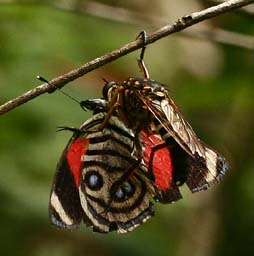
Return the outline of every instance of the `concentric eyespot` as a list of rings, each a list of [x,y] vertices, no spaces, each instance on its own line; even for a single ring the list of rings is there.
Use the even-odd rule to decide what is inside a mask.
[[[114,86],[115,88],[118,87],[117,83],[113,81],[110,82],[106,82],[106,83],[103,88],[102,92],[104,99],[108,100],[109,99],[108,94],[109,90],[113,88]]]
[[[85,174],[85,176],[84,181],[87,187],[92,190],[95,191],[100,190],[103,185],[103,178],[101,174],[100,174],[96,171],[90,171]]]
[[[113,191],[113,196],[112,194],[113,200],[120,202],[127,200],[134,194],[135,190],[135,186],[129,181],[125,181],[116,191]]]

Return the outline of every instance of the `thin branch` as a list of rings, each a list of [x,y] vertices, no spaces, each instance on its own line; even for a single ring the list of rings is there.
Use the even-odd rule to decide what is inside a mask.
[[[45,83],[21,95],[16,98],[11,100],[0,106],[0,115],[1,115],[25,103],[42,94],[46,93],[50,93],[54,92],[58,88],[62,88],[66,84],[80,77],[93,70],[117,59],[118,58],[136,50],[142,47],[142,40],[138,39],[127,44],[122,47],[95,59],[85,64],[80,67],[58,77],[57,77],[50,81],[50,84]],[[167,25],[156,31],[147,36],[147,44],[150,44],[164,37],[182,30],[193,25],[202,21],[222,14],[252,3],[254,3],[254,0],[230,0],[223,3],[206,9],[199,12],[196,12],[185,16],[178,20],[173,24]]]
[[[254,5],[249,5],[251,6],[247,6],[240,9],[240,11],[245,13],[251,16],[253,16],[254,14]],[[214,4],[218,4],[223,2],[223,0],[208,0],[207,2],[213,3]]]

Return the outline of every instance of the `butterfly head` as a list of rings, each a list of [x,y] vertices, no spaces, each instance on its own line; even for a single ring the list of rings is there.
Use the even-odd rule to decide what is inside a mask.
[[[116,90],[120,87],[120,84],[115,83],[117,82],[112,81],[108,82],[107,80],[103,88],[102,93],[105,100],[109,100],[110,101],[113,96],[114,95]]]

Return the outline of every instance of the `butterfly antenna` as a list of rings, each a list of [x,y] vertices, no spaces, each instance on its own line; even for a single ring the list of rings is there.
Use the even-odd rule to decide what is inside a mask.
[[[101,79],[106,83],[110,82],[108,81],[104,78]]]
[[[59,88],[58,88],[51,83],[46,79],[45,78],[38,75],[36,78],[41,81],[46,83],[50,85],[56,89],[64,95],[71,99],[72,100],[80,105],[82,109],[86,111],[86,108],[76,99],[67,93],[63,91]]]

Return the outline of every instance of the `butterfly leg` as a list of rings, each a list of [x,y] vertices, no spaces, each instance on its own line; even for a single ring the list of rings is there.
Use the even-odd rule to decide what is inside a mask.
[[[128,127],[129,123],[129,122],[125,112],[123,109],[124,103],[124,87],[119,87],[116,91],[111,101],[111,103],[109,107],[109,109],[103,121],[99,127],[98,126],[98,130],[101,130],[105,128],[114,112],[117,110],[120,118]]]
[[[141,51],[140,57],[138,61],[138,64],[146,79],[149,79],[149,75],[148,71],[144,62],[144,54],[146,49],[147,39],[147,33],[145,31],[141,31],[137,37],[136,39],[141,38],[143,42],[143,45]]]

